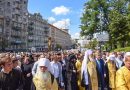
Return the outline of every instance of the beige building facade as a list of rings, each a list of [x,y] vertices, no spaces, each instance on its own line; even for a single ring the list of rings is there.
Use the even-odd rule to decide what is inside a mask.
[[[68,33],[68,29],[60,29],[50,24],[49,26],[50,28],[50,35],[52,42],[52,49],[54,49],[58,46],[61,46],[63,50],[64,49],[67,49],[72,45],[71,38],[70,34]]]
[[[36,48],[39,51],[41,51],[45,49],[48,49],[48,40],[51,36],[51,47],[54,51],[57,45],[63,46],[62,47],[62,49],[66,49],[72,45],[71,41],[71,37],[67,29],[60,29],[50,24],[48,24],[47,20],[43,19],[40,13],[36,13],[32,14],[28,13],[27,7],[28,5],[28,0],[0,0],[0,50],[6,50],[19,51],[28,50],[32,48]]]
[[[48,48],[48,43],[49,31],[49,27],[47,21],[41,17],[43,16],[40,15],[40,13],[36,13],[32,14],[29,14],[28,19],[28,32],[27,30],[28,36],[28,40],[27,44],[28,48],[30,48],[34,47],[39,51],[41,51]]]

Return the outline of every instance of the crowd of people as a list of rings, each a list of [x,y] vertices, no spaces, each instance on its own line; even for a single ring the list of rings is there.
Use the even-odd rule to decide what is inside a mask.
[[[56,52],[47,52],[27,53],[22,53],[24,52],[16,53],[0,53],[0,90],[130,90],[130,52],[102,52],[98,50],[91,50],[89,49],[83,52],[78,51],[78,52],[67,51],[67,52],[62,51]]]

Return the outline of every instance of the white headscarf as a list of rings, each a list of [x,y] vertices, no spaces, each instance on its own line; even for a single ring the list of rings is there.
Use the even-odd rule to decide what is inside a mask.
[[[43,86],[44,86],[46,90],[52,90],[50,89],[52,84],[51,83],[51,78],[50,71],[51,73],[50,68],[50,61],[48,59],[44,58],[40,58],[40,60],[38,62],[38,69],[34,77],[38,79],[40,86]],[[40,66],[44,66],[47,67],[47,71],[43,72],[40,70]],[[35,86],[38,87],[39,89],[39,86]],[[42,88],[43,87],[41,87],[41,88]]]
[[[43,58],[40,60],[39,61],[38,66],[44,66],[48,68],[49,63],[47,59]]]
[[[38,62],[38,67],[41,66],[46,66],[49,72],[52,73],[52,69],[49,59],[45,58],[40,58]]]
[[[113,61],[116,60],[116,59],[115,55],[110,55],[109,58],[109,60]]]
[[[88,79],[87,64],[89,55],[93,54],[92,53],[92,50],[87,50],[85,53],[84,57],[81,68],[81,76],[82,74],[82,77],[84,72],[85,84],[88,85],[89,84]]]
[[[130,56],[130,52],[126,52],[124,56],[123,62],[124,60],[125,62],[125,58],[129,56]]]

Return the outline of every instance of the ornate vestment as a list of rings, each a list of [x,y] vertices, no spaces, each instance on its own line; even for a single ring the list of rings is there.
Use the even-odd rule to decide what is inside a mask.
[[[109,78],[109,87],[113,89],[115,88],[115,84],[116,74],[116,64],[113,62],[109,61],[107,62],[108,66]]]
[[[37,72],[33,78],[33,81],[36,88],[36,90],[58,90],[58,86],[56,80],[54,80],[56,79],[52,80],[51,75],[49,72],[47,72],[43,75],[40,74],[44,74],[39,72],[38,73]]]
[[[116,90],[130,90],[130,70],[129,70],[124,66],[122,67],[117,71],[116,76]]]
[[[98,90],[98,81],[97,77],[96,64],[94,61],[89,61],[88,64],[88,68],[87,66],[89,74],[91,83],[91,86],[92,90]]]
[[[78,82],[79,90],[85,90],[81,85],[81,68],[82,62],[81,62],[78,60],[77,59],[76,66],[78,74],[77,76],[78,78]]]

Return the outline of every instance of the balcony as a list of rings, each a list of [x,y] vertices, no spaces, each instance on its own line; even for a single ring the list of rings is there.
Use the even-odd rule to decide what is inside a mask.
[[[34,28],[32,26],[28,26],[28,30],[33,30]]]
[[[20,15],[20,14],[19,10],[16,10],[15,9],[14,14],[19,15]]]
[[[43,36],[48,38],[50,36],[47,34],[43,34],[45,35]]]
[[[12,29],[16,31],[20,31],[22,28],[18,26],[12,26]]]
[[[10,36],[17,39],[22,37],[20,37],[20,36],[15,34],[16,35],[12,35]]]
[[[44,33],[47,34],[50,32],[48,30],[44,30]]]
[[[33,42],[33,39],[28,39],[28,42]]]
[[[32,32],[28,32],[28,35],[34,35],[34,33]]]
[[[29,40],[33,39],[33,36],[29,36],[28,39],[31,39]]]
[[[47,30],[50,28],[46,26],[45,25],[44,29]]]
[[[21,1],[19,0],[14,0],[19,3]]]
[[[28,42],[33,42],[33,37],[28,36],[30,37],[28,37]]]
[[[34,25],[34,22],[30,22],[29,25],[32,25],[30,26]]]
[[[20,3],[18,2],[15,6],[16,9],[19,10],[20,10]]]
[[[46,41],[45,39],[44,43],[48,43],[47,39]]]
[[[21,44],[23,42],[19,40],[18,40],[14,42],[18,43],[16,44]]]
[[[22,41],[20,40],[12,40],[11,43],[11,45],[17,45],[22,44]]]

